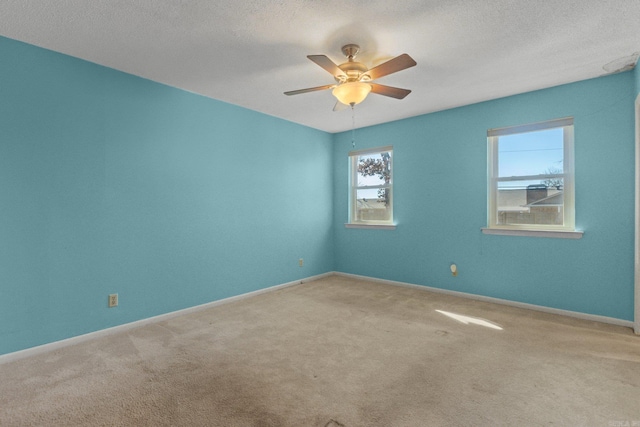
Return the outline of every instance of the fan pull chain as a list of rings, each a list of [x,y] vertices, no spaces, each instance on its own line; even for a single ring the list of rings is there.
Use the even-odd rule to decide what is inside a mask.
[[[352,146],[354,150],[356,148],[355,139],[355,113],[354,104],[351,104],[352,114]]]

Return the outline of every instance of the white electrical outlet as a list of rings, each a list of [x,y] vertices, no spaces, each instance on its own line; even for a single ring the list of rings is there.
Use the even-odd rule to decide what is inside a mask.
[[[118,295],[117,293],[115,294],[111,294],[109,295],[108,304],[109,308],[118,306]]]
[[[300,258],[299,261],[299,267],[303,267],[304,263],[304,262],[303,258]]]
[[[455,263],[451,263],[450,268],[451,272],[454,277],[458,275],[458,269],[456,264]]]

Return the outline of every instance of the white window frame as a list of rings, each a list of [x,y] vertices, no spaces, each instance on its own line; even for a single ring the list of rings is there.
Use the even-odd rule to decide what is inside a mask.
[[[344,225],[348,228],[368,228],[395,229],[393,210],[393,183],[394,165],[393,146],[375,147],[374,148],[352,151],[348,153],[349,159],[349,221]],[[379,154],[385,152],[391,153],[391,176],[388,184],[384,183],[379,185],[365,186],[358,186],[358,158],[364,155],[371,154]],[[357,191],[363,189],[389,189],[389,220],[357,220]]]
[[[574,126],[572,116],[543,122],[487,130],[488,159],[488,227],[483,229],[484,234],[508,234],[524,236],[574,238],[582,237],[582,232],[575,230],[575,179],[574,156]],[[519,180],[539,180],[559,178],[563,178],[563,225],[543,224],[497,224],[497,208],[498,182],[513,181],[515,177]],[[500,137],[510,135],[552,129],[563,128],[563,172],[559,174],[544,174],[527,176],[499,177],[499,153],[498,146]]]

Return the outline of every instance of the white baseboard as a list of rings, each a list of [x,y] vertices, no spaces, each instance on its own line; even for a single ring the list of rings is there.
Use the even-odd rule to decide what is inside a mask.
[[[318,280],[333,275],[333,272],[322,274],[278,285],[207,303],[128,323],[73,337],[10,353],[0,355],[0,364],[8,363],[17,360],[52,351],[69,346],[73,345],[129,330],[150,324],[167,320],[179,316],[199,311],[213,307],[271,292],[288,287]]]
[[[632,328],[634,327],[634,322],[604,316],[594,315],[566,310],[559,309],[507,300],[445,289],[394,281],[347,273],[335,272],[335,275],[370,281],[397,286],[409,287],[426,291],[451,295],[464,298],[510,306],[548,313],[560,315],[591,321]]]
[[[339,272],[328,272],[322,274],[250,292],[243,294],[164,314],[85,334],[15,352],[0,355],[0,364],[6,363],[59,349],[84,342],[170,319],[175,317],[263,294],[299,284],[310,282],[334,275],[352,278],[397,286],[409,287],[422,290],[504,305],[527,309],[592,321],[626,327],[633,328],[635,322],[608,317],[552,308],[479,295],[408,283],[388,280],[365,276]]]

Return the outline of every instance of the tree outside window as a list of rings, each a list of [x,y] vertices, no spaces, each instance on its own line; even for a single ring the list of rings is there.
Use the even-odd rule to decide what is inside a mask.
[[[393,224],[392,207],[393,203],[392,190],[393,154],[392,147],[384,147],[380,148],[350,152],[350,183],[351,187],[350,200],[350,224],[378,224],[389,225]]]

